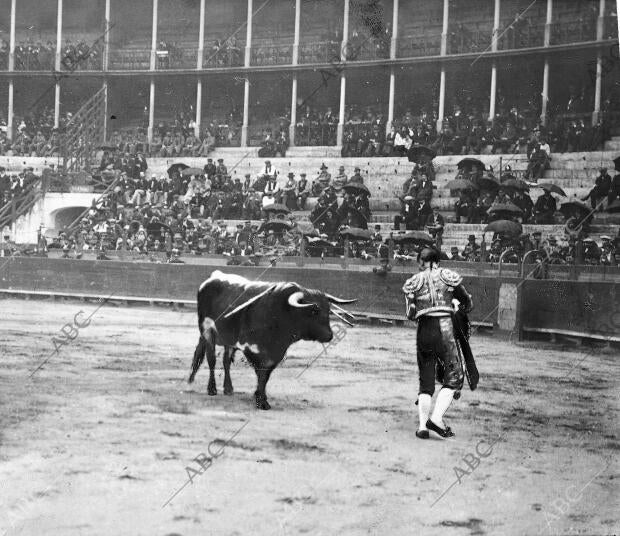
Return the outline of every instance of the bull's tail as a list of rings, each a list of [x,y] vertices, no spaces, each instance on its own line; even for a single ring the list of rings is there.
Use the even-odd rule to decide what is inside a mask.
[[[211,355],[215,353],[216,330],[214,321],[206,317],[200,324],[200,330],[201,332],[199,340],[194,353],[192,364],[192,368],[188,383],[193,383],[196,374],[204,360],[206,354]]]

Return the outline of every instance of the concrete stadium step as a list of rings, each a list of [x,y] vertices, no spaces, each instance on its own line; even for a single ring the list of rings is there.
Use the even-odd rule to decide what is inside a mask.
[[[605,142],[604,146],[605,150],[609,151],[613,151],[620,152],[620,139],[616,138],[612,138],[612,139],[606,142]]]

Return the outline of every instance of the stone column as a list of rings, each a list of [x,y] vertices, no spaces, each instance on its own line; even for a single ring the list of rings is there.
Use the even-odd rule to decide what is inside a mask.
[[[157,57],[156,53],[157,47],[158,13],[158,0],[153,0],[152,7],[152,38],[151,45],[150,66],[150,70],[153,71],[157,68]]]
[[[295,127],[296,123],[297,101],[297,91],[298,93],[297,85],[298,79],[297,74],[295,71],[292,76],[291,105],[290,121],[289,130],[289,142],[291,147],[295,145]]]
[[[544,38],[544,46],[546,47],[550,46],[551,38],[551,27],[553,15],[553,0],[547,0],[547,5],[546,18]]]
[[[442,128],[445,110],[446,73],[444,64],[442,64],[440,79],[440,89],[439,98],[438,117],[436,127],[438,134]],[[443,22],[441,40],[441,48],[440,53],[443,57],[447,55],[447,40],[449,24],[449,0],[444,0],[443,7]]]
[[[247,12],[246,35],[246,42],[244,64],[245,68],[249,68],[251,63],[252,24],[253,20],[253,0],[247,0]],[[247,147],[248,141],[249,108],[249,91],[250,87],[249,80],[246,73],[244,88],[244,97],[243,120],[241,135],[241,147]]]
[[[249,114],[249,98],[250,84],[249,79],[247,73],[246,74],[244,85],[243,116],[243,121],[241,137],[241,147],[248,147],[248,136]]]
[[[497,82],[497,69],[496,62],[493,60],[491,71],[491,85],[490,90],[489,113],[488,119],[491,121],[494,120],[496,108]],[[495,0],[494,11],[494,20],[492,36],[491,51],[496,53],[498,49],[498,41],[500,21],[501,0]]]
[[[151,74],[150,83],[149,106],[149,119],[147,131],[147,136],[149,144],[151,144],[153,136],[154,126],[155,116],[154,118],[155,110],[155,78]]]
[[[393,12],[392,29],[392,33],[390,47],[390,59],[395,60],[397,55],[398,41],[399,13],[399,0],[393,0]]]
[[[388,104],[388,117],[386,125],[386,134],[389,133],[394,119],[395,90],[395,71],[394,66],[390,66],[390,71],[389,97]]]
[[[549,59],[546,57],[544,62],[543,77],[542,99],[541,112],[541,122],[543,125],[547,125],[547,114],[549,95]]]
[[[105,16],[104,41],[103,58],[103,62],[102,66],[104,71],[107,71],[109,68],[109,59],[110,37],[111,25],[110,21],[111,17],[111,0],[106,0],[105,5]]]
[[[158,15],[158,0],[153,0],[152,7],[152,39],[151,44],[150,67],[151,72],[155,71],[157,66],[157,55],[156,57],[157,43]],[[147,136],[149,144],[152,143],[154,127],[155,99],[155,79],[151,74],[150,83],[149,108],[149,121],[147,129]]]
[[[343,140],[346,99],[346,78],[345,71],[342,69],[340,77],[340,87],[339,122],[337,126],[337,146],[342,146]],[[341,62],[345,63],[347,58],[348,42],[349,16],[350,0],[344,0],[343,33],[343,39],[341,49]]]
[[[57,5],[57,29],[56,44],[55,67],[56,72],[59,72],[61,67],[62,41],[62,24],[63,4],[63,0],[58,0]],[[55,86],[54,113],[54,128],[59,128],[60,112],[60,79],[57,78]]]
[[[289,143],[291,147],[295,145],[295,130],[297,106],[297,83],[298,79],[296,71],[293,74],[291,90],[291,106],[289,132]],[[299,61],[300,26],[301,8],[301,0],[295,0],[294,39],[292,57],[292,65],[298,65]]]
[[[200,0],[199,38],[197,54],[197,70],[201,71],[203,67],[204,53],[204,40],[205,18],[205,0]],[[200,138],[201,134],[202,108],[202,79],[199,74],[197,82],[196,97],[196,108],[195,127],[194,132],[195,136]]]
[[[9,72],[14,72],[15,30],[16,4],[16,0],[11,0],[10,25],[9,52],[9,61],[8,68]],[[13,139],[14,106],[14,87],[13,78],[11,75],[9,79],[8,94],[7,127],[7,136],[9,140]]]

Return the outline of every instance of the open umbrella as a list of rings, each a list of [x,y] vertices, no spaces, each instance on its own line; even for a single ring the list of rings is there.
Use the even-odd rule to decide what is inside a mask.
[[[420,163],[420,159],[422,156],[426,156],[431,159],[435,158],[437,154],[435,150],[426,146],[422,145],[412,145],[407,154],[408,160],[410,162]]]
[[[615,168],[616,171],[620,171],[620,156],[618,157],[617,157],[613,160]]]
[[[502,182],[500,186],[502,188],[510,190],[516,190],[529,191],[529,185],[524,181],[520,179],[512,178],[514,179],[508,179]]]
[[[171,175],[173,172],[178,171],[189,168],[189,166],[183,163],[175,163],[169,167],[167,171],[168,175]]]
[[[478,189],[478,187],[470,181],[463,179],[455,179],[447,182],[447,187],[451,190],[471,190]]]
[[[346,238],[353,240],[371,240],[371,234],[369,230],[360,228],[350,227],[341,230],[340,235]]]
[[[182,176],[199,175],[200,175],[204,174],[204,170],[199,168],[189,167],[182,170],[181,173]]]
[[[556,185],[548,182],[542,182],[544,183],[539,183],[538,182],[537,187],[550,191],[551,193],[555,193],[564,197],[566,197],[566,194],[563,189]]]
[[[518,236],[522,234],[522,226],[520,223],[508,220],[498,220],[491,222],[484,228],[484,232],[493,232],[509,234],[513,236]]]
[[[475,165],[479,166],[482,169],[484,169],[484,165],[482,161],[478,159],[470,157],[467,157],[459,161],[457,165],[458,169],[461,169],[469,167],[469,168]]]
[[[290,213],[290,209],[284,205],[282,204],[275,203],[268,205],[264,206],[262,210],[265,212],[272,212],[276,214],[279,213],[289,214]]]
[[[497,212],[507,212],[517,214],[522,214],[523,210],[511,202],[505,203],[498,203],[491,205],[487,212],[489,214]]]
[[[399,234],[392,237],[391,238],[396,244],[411,242],[418,243],[434,244],[434,240],[431,235],[423,231],[419,231],[413,230],[414,231],[409,231],[403,234]],[[389,242],[390,238],[389,237],[384,241]]]
[[[585,203],[576,199],[571,200],[562,204],[559,210],[567,219],[573,217],[580,219],[587,217],[591,212],[591,208]]]
[[[350,182],[343,185],[343,190],[348,193],[358,194],[361,193],[365,193],[369,196],[372,196],[369,190],[364,184],[356,182]]]
[[[499,189],[500,185],[499,181],[494,177],[488,174],[485,174],[477,179],[477,184],[480,189],[487,190],[491,190],[495,191],[495,190]]]
[[[264,224],[261,229],[267,232],[272,230],[276,233],[283,232],[291,230],[292,226],[289,222],[282,220],[272,220],[265,223]]]

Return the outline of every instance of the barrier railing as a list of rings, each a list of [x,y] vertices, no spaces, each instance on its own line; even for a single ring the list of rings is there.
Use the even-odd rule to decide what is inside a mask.
[[[251,54],[251,64],[256,66],[267,65],[287,65],[292,63],[292,56],[293,44],[287,44],[285,45],[268,45],[252,47]]]
[[[397,41],[397,56],[402,58],[419,57],[435,55],[439,55],[441,48],[441,33],[426,33],[426,31],[421,34],[410,35],[399,37]]]
[[[305,43],[301,43],[299,46],[299,63],[326,63],[335,62],[340,59],[340,53],[341,43],[334,41],[323,41],[325,42]]]

